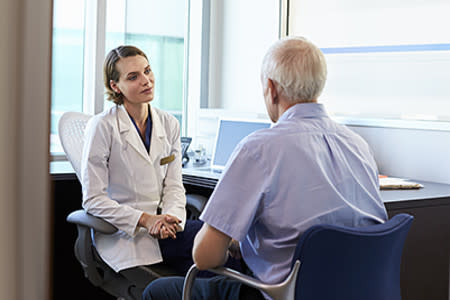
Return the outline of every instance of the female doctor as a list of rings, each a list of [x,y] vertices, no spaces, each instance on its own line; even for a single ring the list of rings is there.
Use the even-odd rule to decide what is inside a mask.
[[[89,213],[108,221],[119,229],[115,234],[107,235],[99,233],[94,234],[96,248],[102,259],[117,272],[140,265],[150,265],[175,259],[171,266],[179,267],[178,271],[183,272],[192,264],[191,252],[193,237],[201,226],[201,221],[189,221],[185,224],[185,192],[182,182],[180,139],[180,131],[179,124],[175,117],[150,105],[154,97],[155,78],[146,55],[135,46],[121,46],[110,51],[104,63],[104,82],[108,99],[114,102],[115,106],[91,118],[86,127],[81,169],[83,196],[83,208]],[[157,214],[157,209],[161,209],[161,214]]]

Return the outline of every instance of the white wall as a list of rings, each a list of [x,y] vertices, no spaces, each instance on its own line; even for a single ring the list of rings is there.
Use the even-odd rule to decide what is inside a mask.
[[[260,71],[262,58],[269,46],[278,39],[279,25],[279,0],[219,0],[212,1],[211,20],[210,74],[210,91],[209,102],[212,108],[219,108],[242,111],[265,113],[262,97],[262,90],[260,80]]]
[[[443,131],[383,128],[350,126],[350,128],[362,136],[370,145],[374,153],[378,166],[380,172],[392,176],[444,183],[450,184],[450,132]]]
[[[279,0],[218,0],[211,3],[210,45],[209,54],[210,61],[209,76],[209,94],[208,101],[209,109],[199,109],[199,66],[201,53],[197,52],[196,60],[191,56],[189,64],[188,127],[187,134],[193,137],[192,148],[200,144],[206,147],[207,154],[212,152],[218,117],[228,117],[250,119],[254,118],[267,119],[260,80],[260,69],[263,56],[271,44],[278,39],[279,25]],[[196,24],[191,20],[191,55],[200,47],[200,41],[192,39],[192,26]],[[196,28],[194,38],[198,35],[199,29]],[[198,5],[197,1],[193,1],[191,5]]]
[[[259,79],[260,64],[263,55],[271,43],[278,38],[279,14],[279,0],[266,0],[262,1],[252,0],[245,1],[233,0],[219,0],[212,11],[211,42],[210,97],[209,102],[214,109],[196,111],[196,118],[188,121],[197,125],[187,132],[194,137],[193,147],[200,143],[207,147],[207,153],[211,153],[216,129],[217,119],[221,116],[227,116],[253,118],[265,118],[265,111]],[[381,173],[389,175],[428,181],[434,181],[450,184],[450,132],[440,131],[385,128],[352,126],[351,128],[364,137],[372,147]]]
[[[50,299],[50,266],[51,246],[50,237],[51,209],[49,193],[49,173],[48,169],[49,149],[51,34],[51,0],[1,0],[0,8],[0,96],[0,162],[0,299],[40,300]]]

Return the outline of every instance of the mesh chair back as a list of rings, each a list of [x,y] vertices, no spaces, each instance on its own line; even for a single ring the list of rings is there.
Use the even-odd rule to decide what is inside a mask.
[[[80,170],[81,164],[81,160],[83,148],[84,140],[84,132],[86,124],[92,116],[83,113],[77,112],[67,112],[62,115],[58,124],[59,135],[62,146],[67,157],[76,173],[79,180],[81,180]]]
[[[400,300],[400,268],[403,246],[412,221],[413,217],[407,214],[399,214],[383,224],[374,225],[360,228],[353,228],[341,226],[321,225],[314,226],[307,230],[302,236],[297,247],[293,261],[300,259],[301,265],[296,286],[296,294],[295,298],[304,300],[315,299],[377,300],[381,299]]]

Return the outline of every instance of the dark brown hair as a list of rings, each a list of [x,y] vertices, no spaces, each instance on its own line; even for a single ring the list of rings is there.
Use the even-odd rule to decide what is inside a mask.
[[[120,74],[116,67],[116,63],[120,60],[118,59],[133,56],[140,55],[148,59],[144,52],[136,47],[127,45],[125,46],[120,46],[116,48],[111,50],[106,57],[104,62],[103,69],[103,74],[104,84],[106,91],[107,99],[117,104],[123,104],[123,96],[121,93],[117,93],[112,89],[110,85],[110,81],[112,80],[117,83],[120,77]]]

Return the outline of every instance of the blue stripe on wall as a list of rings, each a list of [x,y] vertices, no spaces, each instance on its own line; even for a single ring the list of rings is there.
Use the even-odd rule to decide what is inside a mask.
[[[331,54],[354,53],[364,53],[387,52],[406,52],[429,51],[450,51],[450,44],[418,44],[416,45],[396,45],[374,46],[366,46],[344,47],[340,47],[320,48],[324,54]]]

